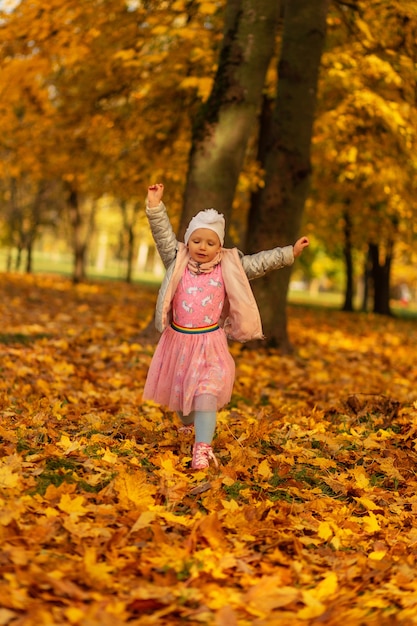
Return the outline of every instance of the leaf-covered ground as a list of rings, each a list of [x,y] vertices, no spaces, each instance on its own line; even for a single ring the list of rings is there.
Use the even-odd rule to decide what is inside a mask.
[[[416,479],[417,387],[417,322],[292,307],[290,311],[290,332],[297,351],[284,358],[273,352],[253,352],[232,345],[238,373],[233,401],[221,414],[214,446],[221,467],[204,472],[189,471],[191,439],[178,435],[176,416],[140,399],[154,345],[142,343],[140,332],[152,316],[155,294],[136,286],[108,283],[75,286],[61,278],[1,275],[0,340],[0,499],[0,625],[51,626],[187,625],[242,626],[360,625],[417,624],[417,483]]]

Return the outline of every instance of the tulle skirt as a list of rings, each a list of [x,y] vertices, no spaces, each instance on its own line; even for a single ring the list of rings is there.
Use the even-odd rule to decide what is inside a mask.
[[[225,334],[222,328],[209,332],[198,334],[184,334],[168,326],[164,331],[156,348],[148,373],[143,396],[144,400],[152,400],[173,410],[187,415],[194,410],[218,410],[230,401],[235,377],[235,363],[229,351]]]

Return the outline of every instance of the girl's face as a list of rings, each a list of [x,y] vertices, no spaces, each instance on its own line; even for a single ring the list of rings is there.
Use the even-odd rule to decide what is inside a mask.
[[[220,239],[216,233],[210,229],[204,228],[199,228],[193,231],[188,241],[188,248],[191,258],[198,263],[206,263],[212,261],[221,247]]]

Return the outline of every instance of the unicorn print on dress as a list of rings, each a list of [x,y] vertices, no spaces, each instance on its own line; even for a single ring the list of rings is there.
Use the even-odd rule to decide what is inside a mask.
[[[215,280],[212,278],[210,278],[209,281],[209,285],[211,286],[218,287],[222,287],[222,282],[220,281]]]
[[[187,288],[186,291],[187,294],[194,294],[198,292],[202,292],[204,290],[200,287],[196,286],[191,286]]]
[[[213,299],[213,295],[212,294],[208,294],[201,302],[201,305],[204,307],[208,305]]]
[[[182,304],[182,308],[188,313],[192,313],[193,311],[192,306],[186,303],[187,302],[183,300],[181,304]]]

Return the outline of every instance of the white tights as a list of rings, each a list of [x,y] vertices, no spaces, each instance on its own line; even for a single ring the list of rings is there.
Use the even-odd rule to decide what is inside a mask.
[[[192,411],[189,415],[185,416],[179,413],[179,417],[184,425],[189,425],[194,424],[195,430],[195,442],[203,442],[211,445],[216,427],[216,418],[217,416],[215,411]]]

